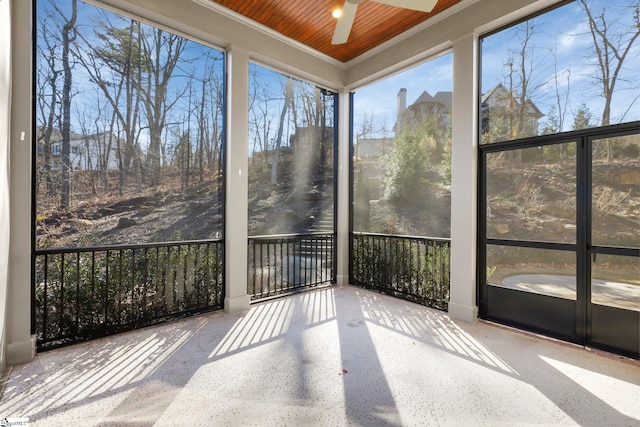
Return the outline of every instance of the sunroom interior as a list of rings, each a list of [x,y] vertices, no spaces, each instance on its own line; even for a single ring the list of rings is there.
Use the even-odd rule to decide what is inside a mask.
[[[606,16],[603,3],[548,0],[439,0],[431,14],[365,1],[357,3],[351,38],[343,44],[330,43],[337,22],[331,12],[347,3],[335,0],[250,2],[199,0],[86,0],[86,4],[163,31],[165,39],[175,35],[213,50],[218,74],[175,92],[188,101],[187,115],[205,117],[205,82],[219,82],[216,105],[220,148],[209,160],[218,165],[212,206],[190,194],[205,194],[205,149],[184,135],[189,118],[175,128],[174,147],[157,151],[158,164],[183,164],[172,193],[157,181],[130,193],[145,200],[137,215],[123,218],[100,241],[97,230],[84,240],[74,240],[73,230],[96,227],[101,218],[75,216],[73,228],[63,229],[65,217],[44,212],[39,188],[53,188],[43,170],[62,182],[70,178],[48,158],[42,167],[38,159],[64,149],[64,108],[60,108],[58,149],[53,139],[43,144],[42,110],[46,105],[35,92],[43,63],[36,45],[47,28],[36,11],[45,1],[0,0],[0,230],[0,369],[32,362],[38,352],[216,309],[237,316],[264,304],[262,312],[283,307],[281,300],[333,289],[367,288],[445,311],[448,321],[460,322],[462,334],[482,319],[550,337],[583,348],[597,348],[632,360],[640,358],[640,166],[640,116],[637,112],[637,63],[640,49],[632,28],[614,42],[620,63],[624,95],[606,98],[611,114],[600,117],[600,111],[557,91],[581,71],[555,71],[546,81],[511,87],[505,82],[527,78],[527,72],[559,64],[560,50],[587,52],[589,46],[566,42],[545,50],[545,62],[535,63],[527,52],[528,37],[518,33],[521,48],[504,58],[481,53],[491,43],[498,52],[505,40],[491,38],[518,22],[530,33],[529,20],[560,9],[569,2],[598,10],[594,26]],[[135,234],[142,217],[157,212],[156,198],[165,202],[178,197],[217,228],[206,237],[190,232],[164,230],[158,218],[154,237]],[[427,157],[408,155],[432,166],[424,171],[431,178],[408,189],[400,177],[413,166],[395,147],[418,145],[410,131],[421,117],[436,117],[437,132],[425,127]],[[139,125],[138,135],[148,135],[147,160],[133,161],[129,179],[151,171],[152,124]],[[279,199],[277,179],[295,169],[322,169],[321,177],[294,177]],[[71,118],[70,150],[74,150],[73,135],[98,135]],[[149,321],[133,318],[134,304],[161,314]],[[276,80],[278,104],[255,95]],[[67,164],[78,177],[91,167],[91,154],[74,164]],[[118,297],[99,290],[99,279],[117,273],[104,289],[118,289]],[[639,396],[640,379],[630,370],[630,396]],[[619,0],[612,10],[639,10],[637,2]],[[101,78],[95,64],[82,78],[96,84]],[[92,100],[109,106],[106,83]],[[107,199],[107,193],[94,192],[101,179],[96,171],[92,200]],[[202,110],[191,104],[192,91],[202,91]],[[299,108],[308,118],[297,118],[292,99],[300,94]],[[484,82],[491,65],[502,80]],[[172,295],[158,291],[172,276]],[[89,70],[92,64],[77,59],[72,66]],[[260,99],[265,102],[261,118],[253,112]],[[80,212],[62,198],[62,211]],[[636,410],[618,421],[625,423],[640,416]],[[538,104],[522,90],[539,91]],[[60,242],[41,234],[55,229]],[[549,117],[565,108],[559,124]],[[511,123],[494,116],[508,110]],[[597,97],[597,81],[585,97]],[[386,118],[376,122],[376,111],[386,111]],[[138,279],[151,284],[153,290],[135,284]],[[117,182],[118,154],[113,170],[113,182]],[[351,319],[350,327],[358,328],[364,321]],[[424,193],[439,195],[417,203]],[[212,288],[186,283],[213,282]],[[113,202],[101,212],[112,212],[117,203]],[[553,203],[554,216],[542,207]],[[154,111],[139,112],[150,120]],[[174,132],[167,124],[163,138]],[[374,424],[389,425],[382,416]],[[79,118],[80,106],[69,112]],[[420,226],[402,225],[414,219]],[[179,305],[191,298],[195,305]],[[61,37],[51,49],[60,49]]]

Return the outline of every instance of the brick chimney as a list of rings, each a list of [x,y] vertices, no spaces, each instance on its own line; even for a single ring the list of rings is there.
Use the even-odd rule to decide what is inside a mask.
[[[402,125],[401,122],[402,116],[406,108],[406,88],[401,88],[398,93],[397,98],[397,108],[396,129],[396,133],[400,133]]]

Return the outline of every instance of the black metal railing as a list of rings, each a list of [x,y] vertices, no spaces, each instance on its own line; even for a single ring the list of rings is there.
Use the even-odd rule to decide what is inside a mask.
[[[331,233],[308,233],[291,235],[257,236],[249,238],[248,257],[248,294],[255,300],[282,295],[308,288],[326,284],[335,283],[334,257],[335,253],[335,235]]]
[[[450,239],[432,238],[366,233],[352,233],[350,283],[359,286],[381,292],[446,311],[448,307],[450,284]]]
[[[223,308],[224,296],[224,243],[220,240],[156,243],[149,244],[55,249],[40,249],[35,251],[34,316],[38,350],[44,350],[154,324],[173,318]]]

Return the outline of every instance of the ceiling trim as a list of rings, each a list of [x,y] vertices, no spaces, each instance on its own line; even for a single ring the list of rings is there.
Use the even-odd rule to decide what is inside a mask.
[[[437,23],[448,18],[463,9],[481,0],[463,0],[456,4],[421,23],[413,27],[393,38],[373,48],[353,59],[345,63],[346,68],[348,68],[359,63],[388,49],[412,36]]]
[[[193,2],[208,8],[239,23],[250,27],[291,46],[305,52],[344,70],[347,64],[321,52],[282,34],[266,26],[248,18],[211,0],[192,0]]]
[[[147,8],[142,8],[138,5],[133,5],[126,0],[80,0],[83,2],[118,15],[124,16],[135,20],[141,23],[173,33],[189,40],[223,52],[229,47],[229,43],[225,40],[210,33],[202,30],[191,27],[188,28],[178,21],[167,21],[168,16],[155,13]]]
[[[437,58],[450,52],[452,47],[451,43],[447,42],[432,47],[417,55],[411,56],[391,66],[383,68],[363,78],[352,81],[345,81],[345,88],[349,91],[356,91],[363,87],[382,79],[388,78],[403,72],[408,69]]]

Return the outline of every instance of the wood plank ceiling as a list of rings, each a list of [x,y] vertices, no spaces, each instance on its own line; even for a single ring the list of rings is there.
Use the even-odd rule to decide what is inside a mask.
[[[334,9],[343,7],[344,0],[211,0],[246,17],[342,62],[347,62],[419,24],[439,13],[460,2],[462,0],[439,0],[431,13],[418,12],[382,4],[367,0],[359,4],[355,20],[347,43],[339,45],[332,45],[331,40],[337,20],[330,15]]]

